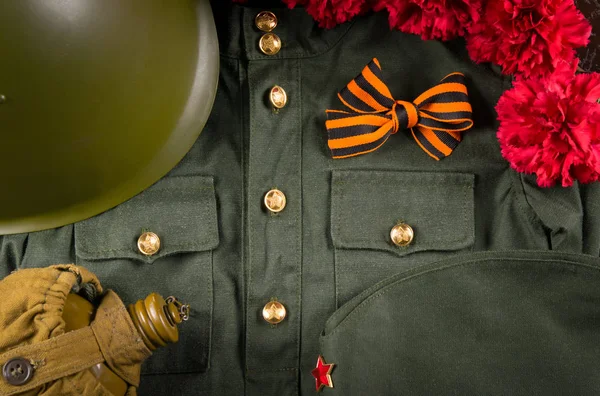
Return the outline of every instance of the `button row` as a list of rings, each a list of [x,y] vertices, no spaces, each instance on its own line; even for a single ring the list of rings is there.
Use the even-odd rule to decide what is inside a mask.
[[[3,377],[10,383],[14,385],[19,385],[28,382],[32,375],[32,369],[27,361],[20,359],[13,359],[6,364],[3,368]],[[268,324],[275,325],[282,322],[285,318],[287,313],[284,305],[274,299],[266,304],[262,311],[263,318]],[[405,223],[400,223],[393,227],[390,233],[390,237],[393,243],[400,247],[405,247],[412,243],[414,236],[414,231],[411,226]],[[138,238],[138,248],[141,253],[147,256],[151,256],[158,252],[160,248],[160,239],[157,234],[150,232],[145,232]],[[286,207],[286,197],[284,193],[277,189],[272,189],[264,196],[264,203],[267,209],[273,213],[279,213]]]
[[[266,33],[261,36],[259,43],[259,49],[265,54],[271,56],[277,54],[280,50],[282,46],[281,38],[274,33],[270,33],[278,26],[278,21],[276,15],[269,11],[262,11],[255,16],[255,26],[261,31]],[[274,109],[278,110],[284,107],[287,103],[287,95],[285,91],[282,87],[276,85],[271,90],[269,94],[269,99]]]
[[[265,305],[262,311],[263,318],[268,324],[275,325],[282,322],[285,318],[287,313],[284,305],[279,302],[275,298]],[[264,201],[265,207],[272,213],[279,213],[286,207],[286,197],[284,193],[277,189],[273,189],[265,194]]]
[[[255,26],[261,31],[266,33],[262,35],[259,41],[259,49],[266,55],[273,56],[279,52],[282,46],[282,42],[279,36],[271,32],[276,28],[278,21],[274,13],[267,11],[261,11],[255,18]]]
[[[414,231],[412,227],[405,223],[399,223],[392,228],[390,232],[390,238],[393,243],[400,247],[404,247],[410,245],[414,238]],[[151,256],[155,254],[159,251],[161,243],[158,235],[152,232],[144,232],[138,239],[137,244],[139,252],[147,256]],[[285,194],[281,191],[277,189],[273,189],[265,194],[264,199],[265,207],[273,214],[281,212],[285,209],[287,202]]]

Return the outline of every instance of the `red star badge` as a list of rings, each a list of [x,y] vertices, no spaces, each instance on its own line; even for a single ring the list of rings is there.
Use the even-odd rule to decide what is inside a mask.
[[[319,355],[316,368],[311,371],[316,380],[316,389],[318,393],[325,386],[333,389],[333,384],[332,379],[330,374],[335,364],[326,364],[322,356]]]

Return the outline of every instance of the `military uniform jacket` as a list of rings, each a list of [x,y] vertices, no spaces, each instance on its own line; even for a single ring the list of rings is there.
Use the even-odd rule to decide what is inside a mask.
[[[128,304],[151,292],[177,296],[192,305],[191,319],[181,327],[181,342],[158,351],[144,364],[140,395],[309,395],[315,393],[314,369],[319,355],[330,365],[333,387],[321,389],[325,395],[459,394],[596,394],[600,391],[598,331],[599,319],[600,185],[538,188],[533,177],[514,172],[502,157],[496,137],[497,124],[494,106],[511,81],[489,65],[472,63],[461,39],[445,43],[390,30],[384,14],[368,14],[329,30],[321,29],[302,9],[268,8],[277,16],[281,50],[273,56],[261,52],[255,18],[263,9],[213,4],[220,41],[220,82],[211,118],[193,148],[175,169],[143,193],[98,216],[58,229],[0,237],[0,277],[16,269],[71,262],[87,267]],[[336,94],[374,57],[378,58],[393,96],[411,100],[453,71],[466,74],[475,125],[449,157],[436,162],[421,149],[407,131],[400,131],[374,153],[346,159],[333,159],[327,145],[326,109],[342,109]],[[161,249],[150,257],[140,253],[135,241],[143,232],[152,231],[161,239]],[[390,230],[401,221],[413,227],[415,239],[401,248],[390,241]],[[265,208],[264,194],[276,188],[286,197],[286,208],[275,214]],[[261,311],[272,300],[284,306],[286,316],[279,324],[267,324]],[[274,85],[286,91],[287,105],[275,111],[268,96]]]

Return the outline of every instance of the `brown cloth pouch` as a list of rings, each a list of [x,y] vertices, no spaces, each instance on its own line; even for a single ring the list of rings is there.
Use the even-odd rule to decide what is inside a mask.
[[[0,281],[0,368],[12,357],[20,357],[29,361],[35,369],[31,381],[19,386],[10,385],[4,378],[0,378],[0,395],[28,394],[55,395],[111,395],[96,379],[88,369],[96,364],[104,362],[130,385],[127,395],[135,395],[135,387],[139,385],[141,363],[151,354],[137,333],[124,305],[116,294],[109,290],[102,296],[94,318],[90,326],[66,333],[62,312],[69,292],[77,292],[85,296],[102,293],[102,288],[96,276],[84,268],[73,265],[58,265],[45,268],[18,270]]]

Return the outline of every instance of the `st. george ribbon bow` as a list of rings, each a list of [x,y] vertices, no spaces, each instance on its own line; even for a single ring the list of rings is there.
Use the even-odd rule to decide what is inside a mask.
[[[468,100],[468,94],[464,75],[460,73],[452,73],[447,76],[437,85],[426,91],[411,102],[400,100],[395,100],[387,86],[383,81],[381,67],[378,61],[375,57],[354,80],[350,82],[338,95],[342,103],[352,111],[327,110],[328,119],[325,124],[329,135],[328,144],[334,158],[345,158],[364,154],[375,150],[385,143],[389,136],[403,129],[410,129],[417,144],[434,159],[439,160],[449,155],[461,140],[461,132],[473,127],[472,108]]]

